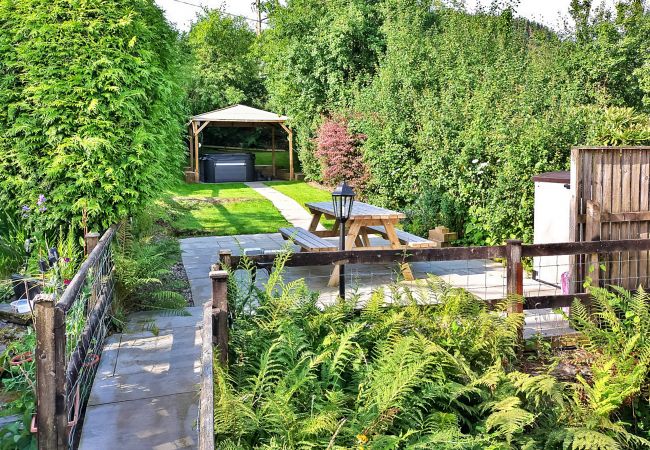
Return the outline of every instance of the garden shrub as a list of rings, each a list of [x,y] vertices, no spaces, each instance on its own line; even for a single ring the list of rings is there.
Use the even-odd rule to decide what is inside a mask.
[[[79,227],[83,211],[87,212],[88,226],[92,229],[101,229],[136,211],[150,199],[157,196],[166,183],[180,174],[184,151],[182,138],[184,117],[177,35],[168,24],[153,0],[115,1],[28,0],[0,2],[0,105],[0,173],[0,203],[4,209],[17,210],[43,193],[49,198],[46,223],[50,230],[62,223]]]
[[[365,3],[366,21],[360,21],[353,12],[361,8],[353,1],[342,16],[337,2],[290,1],[271,10],[271,30],[266,34],[269,102],[285,109],[297,130],[301,161],[313,161],[316,149],[308,144],[317,131],[320,116],[349,116],[352,129],[368,137],[360,148],[370,176],[364,192],[370,201],[384,206],[411,211],[417,216],[407,227],[420,234],[440,224],[460,232],[468,244],[499,244],[509,237],[532,241],[534,186],[531,177],[540,172],[569,169],[570,147],[578,145],[649,144],[647,131],[649,83],[650,15],[639,0],[616,1],[614,14],[585,2],[572,1],[570,12],[576,28],[556,32],[528,20],[515,18],[511,2],[498,3],[470,14],[462,9],[416,0],[387,0]],[[349,48],[370,49],[352,64],[337,47],[327,53],[339,40],[341,30],[365,29],[371,24],[377,28],[349,38]],[[310,163],[306,171],[311,178],[320,178],[319,167]],[[343,70],[354,67],[357,76],[338,76]]]
[[[338,184],[345,180],[355,188],[363,190],[368,178],[368,172],[363,160],[363,156],[359,148],[364,136],[360,134],[354,134],[349,129],[347,121],[340,118],[336,119],[326,118],[318,129],[316,140],[317,145],[316,154],[322,164],[322,180],[326,183],[332,185]]]

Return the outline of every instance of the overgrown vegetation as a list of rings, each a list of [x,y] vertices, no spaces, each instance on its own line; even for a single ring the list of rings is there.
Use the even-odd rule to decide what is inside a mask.
[[[0,153],[0,210],[16,212],[39,194],[46,194],[50,200],[46,213],[48,229],[55,230],[61,224],[78,228],[86,211],[88,228],[100,230],[135,212],[158,194],[165,184],[180,173],[183,160],[182,134],[184,117],[181,67],[177,36],[152,0],[82,2],[69,0],[28,0],[0,2]]]
[[[485,304],[463,290],[449,288],[432,278],[428,284],[441,303],[427,306],[417,305],[418,293],[397,286],[389,293],[391,302],[387,307],[385,295],[377,291],[361,310],[356,310],[356,297],[319,310],[316,296],[301,280],[285,284],[281,273],[286,256],[280,258],[263,291],[237,288],[232,282],[229,301],[236,317],[231,330],[230,366],[215,368],[215,424],[218,449],[276,448],[461,449],[638,449],[650,447],[647,421],[649,348],[647,344],[648,295],[642,292],[634,296],[621,290],[617,294],[595,289],[595,316],[586,316],[584,307],[575,302],[577,328],[583,331],[597,357],[591,368],[591,378],[579,376],[574,382],[559,382],[549,373],[533,376],[517,370],[517,328],[524,318],[520,315],[502,315],[507,301],[502,302],[493,313],[487,310]]]
[[[559,33],[527,20],[514,18],[515,2],[497,2],[472,14],[439,2],[413,0],[340,1],[290,0],[284,5],[270,1],[270,29],[263,34],[264,56],[270,108],[289,115],[296,130],[303,170],[310,179],[319,180],[326,176],[316,155],[317,128],[331,116],[347,119],[352,134],[361,133],[367,137],[360,149],[371,176],[364,193],[373,203],[411,211],[410,230],[421,234],[437,225],[445,225],[464,234],[465,241],[472,244],[498,244],[510,237],[532,240],[533,175],[546,171],[568,169],[570,146],[578,145],[650,144],[649,89],[650,15],[641,0],[618,0],[613,13],[579,0],[572,1],[569,21],[575,27]]]
[[[171,272],[174,266],[180,264],[181,258],[179,243],[175,237],[166,235],[163,229],[153,223],[150,216],[142,214],[129,223],[125,223],[119,228],[115,248],[116,301],[113,310],[113,314],[119,327],[129,312],[144,310],[159,310],[182,311],[188,304],[188,299],[185,295],[188,290],[188,283],[186,279]]]

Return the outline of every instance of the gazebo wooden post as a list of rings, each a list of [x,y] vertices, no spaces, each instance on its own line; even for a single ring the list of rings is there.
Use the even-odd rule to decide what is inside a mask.
[[[293,133],[291,129],[289,129],[288,137],[289,143],[289,155],[290,173],[289,178],[290,180],[294,180],[294,173],[293,152]]]
[[[275,143],[275,126],[271,124],[271,136],[272,158],[272,175],[274,179],[276,176],[276,164]]]
[[[189,166],[191,171],[194,172],[194,149],[193,130],[192,126],[193,120],[188,127],[189,147]]]
[[[198,163],[199,157],[199,152],[198,133],[195,121],[192,121],[192,125],[194,137],[194,160],[195,164],[194,168],[195,174],[195,182],[199,182],[200,177],[199,176],[199,166],[198,168],[199,161]]]
[[[279,122],[280,126],[286,131],[288,135],[289,151],[289,158],[290,170],[289,179],[292,180],[294,179],[294,175],[293,152],[293,133],[291,129],[284,124],[285,123]]]

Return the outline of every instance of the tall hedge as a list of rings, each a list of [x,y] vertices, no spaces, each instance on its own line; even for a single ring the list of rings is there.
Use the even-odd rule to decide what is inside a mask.
[[[47,223],[53,227],[61,223],[78,224],[85,210],[90,228],[104,227],[136,211],[153,198],[170,179],[180,173],[183,156],[183,96],[177,35],[152,0],[3,0],[0,4],[0,180],[0,206],[15,211],[23,205],[33,205],[39,193],[47,197]]]
[[[575,145],[622,143],[637,144],[650,143],[650,100],[650,15],[640,0],[618,0],[614,12],[591,6],[591,2],[572,0],[570,11],[575,22],[572,30],[560,34],[533,22],[516,18],[510,2],[494,2],[492,7],[472,13],[426,0],[383,0],[364,3],[365,13],[375,27],[348,12],[359,5],[350,1],[347,10],[336,2],[315,2],[311,0],[288,0],[285,7],[278,7],[270,14],[273,27],[266,37],[266,48],[283,50],[269,56],[269,100],[291,116],[299,133],[300,155],[307,177],[322,179],[322,165],[312,164],[314,125],[327,116],[347,118],[351,132],[366,135],[361,151],[371,176],[364,193],[372,202],[410,212],[409,230],[420,233],[442,223],[462,233],[468,243],[497,244],[510,237],[532,240],[534,174],[546,171],[568,169],[570,148]],[[355,49],[374,49],[354,66],[344,56]],[[367,25],[367,33],[342,39],[341,30],[357,29],[360,23]],[[317,17],[310,17],[303,9],[310,3],[319,3]],[[353,66],[355,76],[336,76]],[[335,16],[335,27],[326,21]]]

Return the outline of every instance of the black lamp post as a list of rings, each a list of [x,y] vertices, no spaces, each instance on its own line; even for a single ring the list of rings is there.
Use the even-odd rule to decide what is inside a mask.
[[[332,198],[335,218],[339,221],[340,227],[340,243],[339,247],[341,251],[345,251],[345,240],[346,236],[345,227],[345,223],[350,217],[354,201],[355,193],[352,188],[343,181],[332,193]],[[345,297],[345,268],[344,264],[340,264],[339,269],[339,295],[343,300]]]

